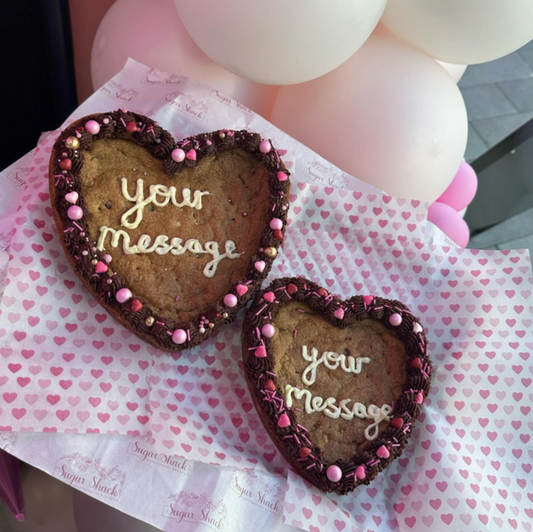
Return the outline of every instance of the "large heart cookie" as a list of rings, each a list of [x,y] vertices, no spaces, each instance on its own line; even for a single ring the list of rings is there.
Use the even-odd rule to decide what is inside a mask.
[[[123,110],[84,117],[69,126],[55,143],[50,162],[50,190],[55,219],[67,255],[77,274],[109,312],[140,337],[164,350],[178,351],[200,344],[215,330],[233,319],[238,311],[255,293],[268,273],[284,235],[289,199],[288,171],[270,142],[251,132],[222,130],[177,141],[154,121],[145,116]]]
[[[265,426],[283,455],[301,475],[323,491],[346,494],[359,485],[368,483],[402,453],[430,388],[431,363],[427,351],[427,340],[419,320],[402,303],[373,296],[356,296],[344,301],[304,278],[283,278],[273,282],[262,294],[258,294],[246,317],[243,332],[243,354],[248,382],[256,407]]]

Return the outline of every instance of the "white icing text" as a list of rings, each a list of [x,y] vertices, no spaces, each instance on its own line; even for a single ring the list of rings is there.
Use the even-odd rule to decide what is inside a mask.
[[[309,414],[316,412],[322,412],[328,417],[335,419],[342,418],[347,420],[351,420],[355,417],[362,419],[372,419],[373,423],[366,428],[364,433],[367,440],[374,440],[377,436],[379,432],[379,424],[383,421],[390,421],[389,415],[392,413],[392,407],[385,404],[381,408],[373,404],[367,407],[361,403],[355,401],[351,407],[347,406],[351,399],[343,399],[336,406],[336,399],[332,397],[325,399],[319,396],[313,396],[309,390],[305,389],[299,389],[289,384],[285,386],[286,403],[289,408],[293,403],[293,397],[298,400],[304,398],[305,412]]]
[[[191,190],[187,188],[182,189],[183,202],[178,202],[176,196],[176,187],[173,186],[167,187],[163,185],[150,185],[148,197],[144,198],[144,184],[142,179],[138,179],[135,195],[131,196],[128,191],[128,185],[127,178],[123,177],[121,179],[122,195],[129,201],[136,204],[121,216],[121,225],[130,229],[134,229],[138,227],[143,217],[144,208],[148,205],[153,203],[155,206],[164,207],[170,202],[175,206],[179,208],[188,207],[198,210],[202,209],[202,197],[211,194],[207,191],[194,191],[193,198],[191,202]],[[135,220],[129,221],[130,217],[135,214]]]
[[[240,253],[235,253],[236,247],[235,243],[231,240],[225,241],[225,246],[224,253],[220,253],[218,242],[208,241],[203,245],[196,239],[188,239],[182,244],[183,240],[177,237],[170,239],[165,235],[156,236],[153,242],[150,236],[146,234],[140,235],[136,245],[131,245],[130,235],[125,230],[117,230],[103,225],[100,229],[100,234],[96,246],[99,251],[104,251],[107,234],[111,234],[111,246],[115,248],[119,246],[121,237],[124,252],[127,254],[155,253],[162,255],[169,253],[176,255],[181,255],[188,251],[195,254],[208,254],[213,257],[205,266],[203,272],[205,276],[210,278],[214,276],[219,262],[225,258],[232,259],[236,259],[240,257]]]
[[[302,355],[305,360],[311,362],[305,370],[302,376],[302,381],[309,386],[315,382],[316,378],[316,371],[318,366],[323,363],[326,368],[333,370],[337,369],[340,365],[341,369],[347,373],[359,374],[361,372],[363,363],[370,363],[371,359],[367,357],[359,357],[347,356],[343,354],[327,351],[322,354],[318,359],[318,350],[313,347],[309,355],[308,348],[304,345],[302,348]]]

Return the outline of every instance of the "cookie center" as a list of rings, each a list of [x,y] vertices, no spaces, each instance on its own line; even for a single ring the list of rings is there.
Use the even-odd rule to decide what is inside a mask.
[[[407,355],[403,343],[379,322],[371,319],[364,320],[344,329],[334,327],[303,303],[290,302],[279,310],[273,321],[278,333],[271,341],[271,352],[274,358],[278,385],[284,391],[286,402],[296,414],[297,421],[311,433],[313,443],[322,449],[325,460],[350,459],[358,452],[362,451],[375,436],[387,426],[393,403],[400,398],[406,379]]]
[[[268,200],[269,196],[268,169],[254,157],[240,149],[206,157],[195,167],[184,170],[172,177],[163,173],[163,163],[135,143],[117,139],[95,140],[90,150],[84,153],[85,160],[81,171],[82,193],[89,212],[88,222],[90,233],[97,242],[97,249],[112,256],[110,269],[121,274],[134,293],[147,301],[164,318],[182,322],[194,318],[211,307],[214,300],[222,299],[231,284],[245,279],[253,256],[259,247],[261,235],[268,223]]]

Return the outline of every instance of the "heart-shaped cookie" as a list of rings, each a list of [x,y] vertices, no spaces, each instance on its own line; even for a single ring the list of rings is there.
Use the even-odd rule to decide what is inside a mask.
[[[247,314],[243,330],[243,355],[248,383],[257,409],[264,424],[282,454],[301,475],[323,491],[343,495],[370,481],[403,452],[430,387],[431,364],[427,351],[428,343],[420,322],[403,303],[372,296],[356,296],[343,301],[316,284],[303,278],[285,278],[274,281],[263,293],[259,293]]]
[[[247,131],[222,130],[175,141],[171,135],[150,118],[124,110],[92,115],[74,122],[57,139],[50,159],[50,189],[53,211],[65,251],[77,274],[109,312],[140,337],[164,350],[178,351],[200,344],[216,329],[233,320],[237,312],[255,293],[267,275],[283,238],[289,204],[289,174],[271,142]]]

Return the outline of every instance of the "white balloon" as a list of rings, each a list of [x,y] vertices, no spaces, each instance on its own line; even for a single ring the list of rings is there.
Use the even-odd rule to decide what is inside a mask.
[[[261,85],[239,77],[216,64],[202,52],[190,37],[180,20],[172,0],[117,0],[104,17],[98,29],[93,45],[91,63],[93,85],[96,90],[121,70],[129,57],[149,66],[175,74],[185,75],[207,84],[242,103],[263,116],[268,116],[277,90],[276,87]]]
[[[529,0],[390,0],[381,20],[396,37],[422,50],[437,59],[455,64],[474,64],[490,61],[511,53],[533,39],[533,2]]]
[[[437,61],[450,75],[457,84],[464,74],[466,70],[468,65],[462,65],[449,63],[437,60]]]
[[[346,61],[367,39],[378,22],[388,0],[270,0],[266,1],[250,0],[174,0],[178,12],[189,33],[201,49],[216,62],[238,75],[262,83],[281,85],[304,82],[326,74]]]
[[[271,116],[272,122],[347,172],[395,196],[424,200],[431,203],[437,199],[452,181],[462,160],[466,146],[468,125],[465,104],[456,83],[434,60],[416,49],[394,39],[374,34],[357,53],[343,65],[322,78],[303,84],[280,88]]]
[[[464,218],[466,214],[468,207],[465,207],[465,208],[458,212],[458,214],[462,217],[460,218]]]

